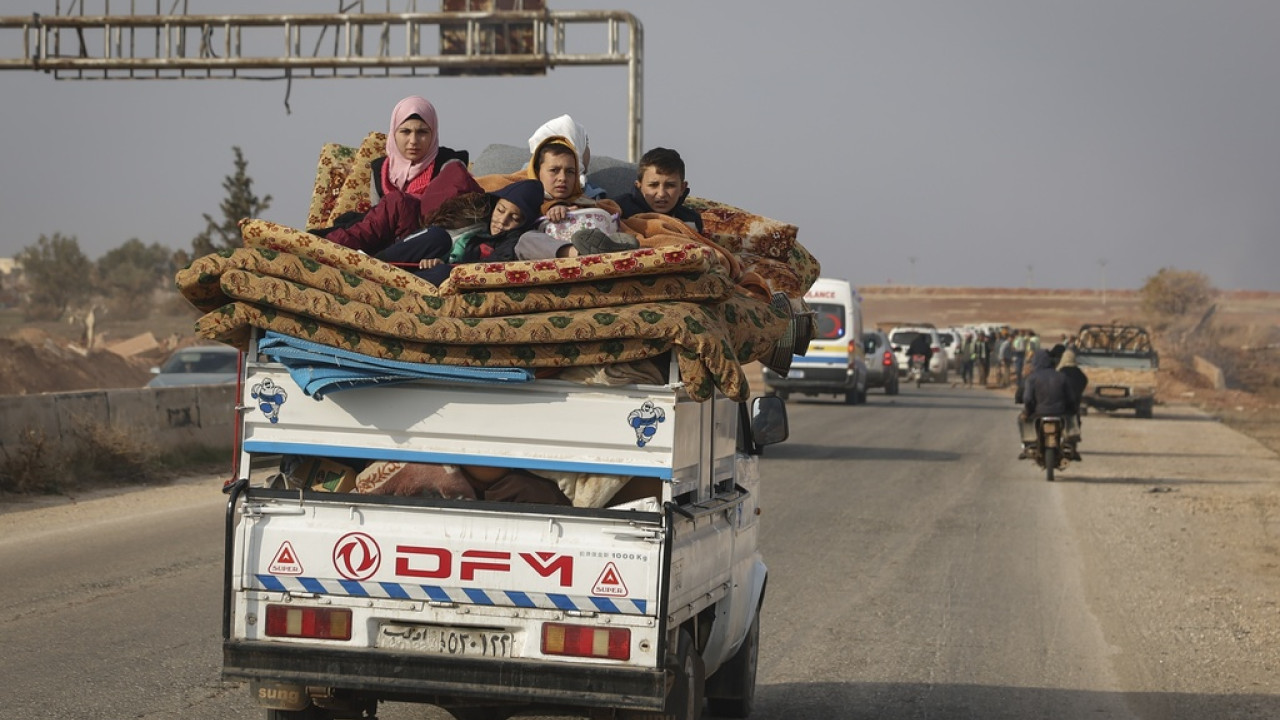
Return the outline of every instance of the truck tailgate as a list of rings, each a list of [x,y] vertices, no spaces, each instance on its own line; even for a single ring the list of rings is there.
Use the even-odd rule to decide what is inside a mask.
[[[336,686],[362,691],[549,702],[566,700],[616,707],[653,707],[662,700],[660,596],[664,552],[663,514],[653,512],[556,508],[497,503],[307,494],[285,491],[247,490],[240,508],[233,549],[231,628],[224,646],[224,677]],[[343,613],[342,627],[350,637],[307,636],[308,613]],[[588,639],[572,653],[556,647],[547,639],[582,631]],[[271,618],[291,613],[300,618],[273,625]]]
[[[660,514],[567,509],[557,514],[540,505],[536,512],[513,511],[511,504],[445,503],[431,507],[347,496],[269,497],[261,490],[245,501],[237,541],[241,559],[238,588],[351,597],[433,601],[507,607],[541,608],[635,615],[653,615],[652,599],[657,597],[661,555]]]

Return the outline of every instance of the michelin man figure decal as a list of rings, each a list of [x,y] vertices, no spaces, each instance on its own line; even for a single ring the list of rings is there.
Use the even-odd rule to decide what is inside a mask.
[[[266,378],[252,387],[251,397],[258,401],[258,408],[271,423],[277,423],[280,409],[287,399],[287,393],[283,388],[276,386],[270,378]]]
[[[628,422],[636,434],[636,445],[643,448],[656,433],[658,424],[665,421],[665,411],[660,408],[656,408],[651,401],[645,401],[640,408],[631,412],[628,416]]]

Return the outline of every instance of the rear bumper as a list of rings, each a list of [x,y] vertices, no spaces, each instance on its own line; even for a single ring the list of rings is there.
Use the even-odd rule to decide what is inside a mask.
[[[818,393],[845,393],[857,389],[857,372],[852,369],[815,367],[802,365],[792,367],[788,377],[783,377],[765,368],[763,375],[764,384],[772,389],[803,393],[807,392]]]
[[[449,699],[555,706],[623,708],[659,710],[664,705],[665,673],[660,670],[520,661],[470,660],[445,656],[427,656],[381,651],[315,648],[264,642],[223,641],[223,677],[227,679],[271,681],[317,687],[338,688],[367,696],[433,703]]]
[[[873,371],[868,373],[867,382],[867,387],[883,387],[897,382],[899,375],[896,367],[892,367],[883,371],[877,372]]]
[[[1088,394],[1082,397],[1083,405],[1102,410],[1111,410],[1134,409],[1145,406],[1151,406],[1154,402],[1154,395],[1149,393],[1143,393],[1126,388],[1121,389],[1109,388],[1114,394],[1100,394],[1096,392]],[[1106,391],[1108,388],[1099,388]]]

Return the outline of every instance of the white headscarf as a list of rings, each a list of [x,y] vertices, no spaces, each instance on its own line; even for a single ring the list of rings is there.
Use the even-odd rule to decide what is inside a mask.
[[[580,186],[585,187],[587,182],[587,163],[583,156],[589,152],[589,143],[586,129],[566,113],[545,123],[535,131],[528,141],[530,154],[534,153],[542,142],[551,136],[561,136],[569,139],[576,154],[580,172]]]

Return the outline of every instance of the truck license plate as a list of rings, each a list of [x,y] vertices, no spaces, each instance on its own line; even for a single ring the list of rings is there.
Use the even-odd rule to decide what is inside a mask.
[[[804,376],[804,371],[792,368],[787,376],[790,379],[802,379]]]
[[[514,650],[514,634],[510,632],[464,628],[384,623],[380,626],[377,637],[377,647],[415,652],[474,657],[511,658]]]

